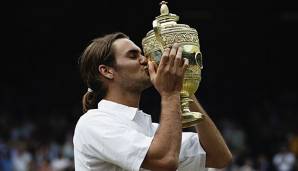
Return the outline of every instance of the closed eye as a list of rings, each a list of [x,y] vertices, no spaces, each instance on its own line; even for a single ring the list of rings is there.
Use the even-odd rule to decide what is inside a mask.
[[[128,54],[129,58],[137,58],[140,54],[141,56],[141,52],[138,50],[132,49],[134,50],[130,50],[128,53],[130,54]]]

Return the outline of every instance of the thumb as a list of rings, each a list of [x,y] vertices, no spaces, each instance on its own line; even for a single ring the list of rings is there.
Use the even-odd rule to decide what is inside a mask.
[[[155,78],[156,74],[156,67],[155,67],[153,62],[152,61],[148,61],[148,69],[151,80],[153,80]]]

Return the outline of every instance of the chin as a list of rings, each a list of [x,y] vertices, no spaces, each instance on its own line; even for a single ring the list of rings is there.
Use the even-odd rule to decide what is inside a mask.
[[[148,84],[147,85],[145,88],[145,89],[149,88],[153,86],[151,82]]]
[[[148,79],[143,82],[144,83],[143,86],[143,90],[144,90],[152,86],[152,84],[150,80],[151,79]]]

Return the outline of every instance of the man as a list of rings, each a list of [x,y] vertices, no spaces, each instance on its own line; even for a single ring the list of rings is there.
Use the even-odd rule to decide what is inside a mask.
[[[94,40],[85,50],[80,60],[82,78],[88,87],[88,91],[83,98],[83,111],[86,112],[79,120],[76,126],[73,140],[74,144],[75,166],[77,171],[94,170],[151,170],[155,171],[172,170],[202,170],[206,167],[222,168],[228,165],[231,160],[231,154],[217,128],[208,116],[196,128],[199,133],[182,133],[180,102],[180,91],[182,87],[183,76],[188,64],[188,60],[182,58],[182,49],[178,44],[174,44],[172,48],[164,50],[159,66],[148,60],[142,54],[141,49],[137,46],[123,33],[114,33]],[[151,123],[151,117],[138,109],[139,102],[142,91],[153,85],[161,96],[161,103],[160,124]],[[193,111],[205,112],[193,95],[195,102],[191,107]]]

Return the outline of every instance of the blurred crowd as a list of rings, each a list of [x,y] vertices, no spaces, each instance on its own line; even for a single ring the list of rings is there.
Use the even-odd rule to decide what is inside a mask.
[[[26,122],[17,127],[9,127],[9,136],[5,137],[1,136],[0,141],[0,170],[3,171],[70,171],[74,170],[73,153],[72,133],[68,133],[61,129],[65,137],[62,141],[57,140],[57,137],[54,137],[50,130],[44,130],[44,137],[36,135],[39,128],[34,123],[30,122]]]
[[[265,144],[259,136],[249,137],[241,127],[241,126],[234,123],[228,121],[224,121],[225,126],[222,132],[225,139],[233,154],[233,161],[228,168],[219,170],[213,169],[219,171],[297,171],[298,169],[297,156],[298,158],[298,132],[289,132],[285,134],[285,139],[281,141],[272,141],[271,144]],[[249,144],[247,138],[255,138],[260,144],[265,145],[261,151],[253,151],[255,149],[261,148],[257,145]],[[273,145],[275,147],[272,149],[269,147]],[[268,132],[267,134],[273,134],[269,132]],[[254,133],[258,135],[258,132]]]
[[[255,103],[240,114],[240,116],[223,118],[216,120],[226,141],[233,154],[234,161],[228,168],[222,169],[225,171],[298,171],[298,123],[298,117],[297,113],[298,109],[297,102],[297,96],[294,92],[288,91],[278,92],[271,97],[259,100],[259,103]]]
[[[231,115],[227,116],[223,114],[219,117],[211,115],[224,137],[233,154],[233,161],[230,166],[219,171],[294,171],[298,170],[297,162],[298,152],[298,131],[296,97],[288,93],[275,99],[265,100],[248,109],[240,117]],[[74,108],[70,110],[70,106],[65,107],[66,109],[45,110],[42,115],[32,114],[26,114],[26,112],[35,111],[22,107],[18,109],[2,110],[0,114],[0,171],[70,171],[74,170],[73,151],[72,137],[75,124],[80,115],[80,104],[76,104]],[[217,169],[209,169],[210,171]]]

